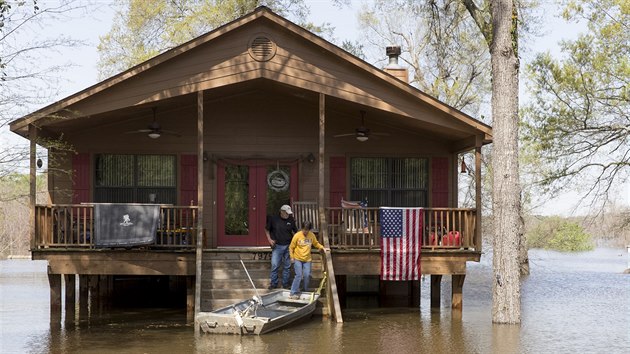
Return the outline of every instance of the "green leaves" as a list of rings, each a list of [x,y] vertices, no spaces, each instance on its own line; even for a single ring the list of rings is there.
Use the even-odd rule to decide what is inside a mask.
[[[539,172],[539,183],[553,189],[573,180],[594,197],[604,200],[614,189],[614,184],[630,176],[630,156],[627,151],[630,144],[630,109],[628,93],[630,82],[630,68],[628,56],[630,50],[629,7],[625,1],[613,0],[597,1],[579,0],[568,2],[564,15],[566,19],[587,21],[589,32],[579,35],[576,40],[560,42],[562,57],[558,59],[547,53],[541,53],[526,67],[530,81],[529,89],[533,99],[524,109],[523,146],[528,153],[538,154],[543,167]]]
[[[590,235],[585,232],[583,228],[579,224],[555,216],[545,219],[531,231],[526,234],[527,243],[529,248],[538,248],[551,249],[559,251],[570,252],[586,251],[594,249],[594,244]]]

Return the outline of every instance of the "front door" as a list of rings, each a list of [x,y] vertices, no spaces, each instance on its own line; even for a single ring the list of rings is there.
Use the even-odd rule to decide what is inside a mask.
[[[218,246],[267,246],[268,244],[264,230],[267,216],[278,214],[281,206],[290,203],[291,199],[297,197],[297,163],[273,163],[249,160],[241,162],[220,162],[218,166],[217,180],[218,204],[217,208],[218,214]]]

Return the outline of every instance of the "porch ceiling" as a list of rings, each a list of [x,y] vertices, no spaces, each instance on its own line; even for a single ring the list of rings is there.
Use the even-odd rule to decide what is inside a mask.
[[[56,137],[62,134],[66,136],[72,136],[88,131],[132,123],[139,128],[145,128],[152,120],[152,108],[157,107],[158,119],[162,124],[164,129],[169,129],[159,116],[169,112],[185,109],[196,109],[197,99],[196,93],[178,96],[167,98],[154,102],[122,108],[93,115],[73,118],[51,118],[39,121],[42,136]],[[339,98],[326,96],[326,111],[329,119],[336,119],[352,121],[356,126],[360,121],[360,110],[366,111],[366,124],[374,131],[381,130],[385,127],[420,136],[429,136],[433,138],[454,142],[474,138],[475,131],[458,130],[366,106]],[[217,104],[234,104],[235,100],[246,101],[253,96],[262,94],[285,97],[289,100],[298,101],[305,106],[310,106],[317,111],[319,93],[266,79],[258,79],[225,86],[205,91],[204,102],[207,108]],[[338,131],[328,123],[326,134],[330,136],[348,132]],[[29,133],[25,130],[15,131],[26,138]]]

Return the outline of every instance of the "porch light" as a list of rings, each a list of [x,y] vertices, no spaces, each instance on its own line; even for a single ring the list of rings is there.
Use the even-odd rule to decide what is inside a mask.
[[[147,135],[151,138],[154,139],[160,138],[159,137],[162,135],[158,132],[155,131],[151,132]]]
[[[306,160],[310,163],[314,163],[315,161],[316,160],[314,155],[312,154],[314,153],[309,153],[307,156]]]
[[[468,172],[468,168],[463,157],[462,158],[460,170],[460,173],[464,174]]]

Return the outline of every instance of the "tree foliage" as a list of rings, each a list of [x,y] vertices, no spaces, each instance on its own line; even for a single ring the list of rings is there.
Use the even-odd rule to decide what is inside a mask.
[[[147,60],[158,54],[175,47],[202,34],[212,30],[252,11],[263,4],[282,16],[293,18],[306,28],[321,33],[330,33],[330,28],[325,24],[319,26],[305,22],[309,10],[304,0],[140,0],[119,0],[117,12],[110,32],[100,38],[99,51],[99,77],[103,79]]]
[[[591,235],[585,232],[582,226],[577,223],[573,222],[555,216],[547,218],[537,225],[534,229],[527,233],[527,243],[529,248],[538,248],[551,249],[559,251],[573,252],[593,250],[594,246]]]
[[[568,21],[580,20],[587,23],[588,31],[580,35],[574,40],[564,41],[559,44],[562,54],[562,58],[555,58],[549,53],[541,53],[527,68],[530,84],[529,90],[533,99],[525,109],[524,140],[527,153],[537,164],[538,180],[544,192],[553,195],[565,186],[583,187],[584,195],[592,197],[593,204],[604,205],[615,191],[614,186],[627,181],[630,175],[630,107],[629,103],[630,71],[630,5],[627,0],[576,0],[567,2],[563,15]]]
[[[0,259],[4,259],[9,255],[24,255],[28,254],[30,244],[29,223],[28,219],[29,215],[29,175],[13,173],[4,176],[0,176]],[[36,192],[37,203],[45,203],[47,195],[46,175],[41,175],[37,177]]]
[[[411,77],[409,82],[421,90],[454,107],[467,112],[472,115],[477,115],[481,104],[490,92],[490,73],[488,48],[482,37],[477,35],[477,30],[461,1],[455,0],[423,1],[393,1],[377,0],[362,9],[359,16],[360,25],[365,34],[362,38],[374,57],[384,58],[384,47],[394,44],[401,45],[402,53],[401,58],[409,66]]]
[[[55,22],[62,21],[81,14],[91,5],[86,1],[61,0],[52,2],[28,1],[10,1],[0,0],[0,137],[4,138],[8,133],[8,123],[26,114],[35,107],[40,106],[59,94],[62,78],[62,72],[73,66],[67,62],[57,62],[53,64],[48,59],[60,49],[81,45],[81,42],[66,36],[47,36],[45,29]],[[28,158],[28,146],[24,144],[4,143],[0,148],[0,178],[19,170]],[[52,147],[60,147],[64,145],[51,138],[45,144]]]

